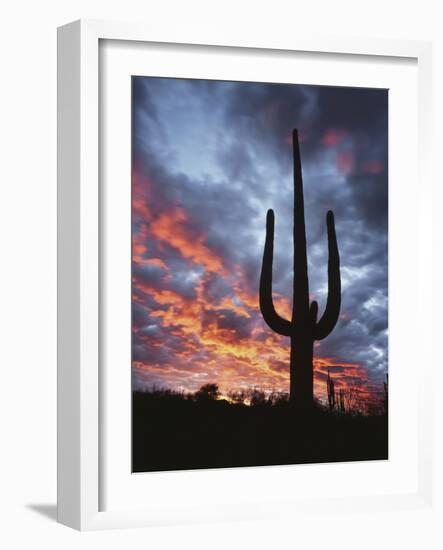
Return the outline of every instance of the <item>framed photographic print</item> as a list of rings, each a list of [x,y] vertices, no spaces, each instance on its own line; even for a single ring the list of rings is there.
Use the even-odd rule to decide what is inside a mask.
[[[283,516],[324,507],[373,509],[428,505],[430,497],[430,403],[425,391],[432,357],[425,327],[419,320],[430,292],[425,267],[430,250],[425,246],[430,190],[428,174],[430,46],[426,43],[302,37],[274,42],[214,39],[209,43],[183,36],[161,37],[138,25],[82,21],[59,28],[59,323],[58,450],[59,521],[83,529]]]

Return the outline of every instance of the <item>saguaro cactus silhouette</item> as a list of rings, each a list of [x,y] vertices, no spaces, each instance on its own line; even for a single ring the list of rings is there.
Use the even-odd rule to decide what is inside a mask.
[[[305,407],[313,405],[313,345],[315,340],[321,340],[328,336],[335,326],[339,316],[341,301],[340,262],[336,236],[333,211],[328,211],[326,217],[329,256],[328,263],[328,293],[326,307],[323,315],[317,323],[318,305],[314,300],[309,306],[309,289],[307,259],[302,173],[298,135],[298,131],[293,129],[294,197],[294,215],[293,238],[294,255],[293,260],[293,296],[292,317],[290,321],[281,317],[275,310],[272,297],[272,276],[274,229],[274,213],[272,209],[268,210],[266,224],[266,236],[260,281],[260,307],[264,320],[272,330],[291,339],[290,368],[290,399],[292,403]]]

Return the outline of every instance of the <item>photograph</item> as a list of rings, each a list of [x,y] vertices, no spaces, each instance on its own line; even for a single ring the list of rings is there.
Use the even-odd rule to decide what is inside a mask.
[[[439,358],[443,303],[443,192],[440,153],[443,149],[443,36],[440,4],[401,6],[375,0],[365,8],[354,1],[261,4],[253,1],[123,2],[23,2],[5,3],[3,29],[3,172],[2,337],[2,518],[0,547],[10,550],[88,550],[150,547],[155,550],[263,550],[295,543],[309,550],[443,549],[443,413],[439,389],[443,384]]]
[[[307,84],[211,80],[132,75],[132,151],[132,242],[132,365],[132,467],[132,472],[145,472],[382,460],[388,460],[388,89],[327,86]]]

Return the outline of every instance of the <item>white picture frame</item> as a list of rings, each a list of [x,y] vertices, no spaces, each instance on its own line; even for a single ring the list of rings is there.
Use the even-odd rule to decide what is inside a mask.
[[[110,510],[102,510],[100,485],[103,481],[102,462],[104,450],[102,428],[101,384],[102,368],[100,357],[100,274],[101,258],[99,213],[102,207],[99,180],[100,139],[99,114],[100,40],[184,45],[193,44],[202,48],[217,46],[230,49],[231,54],[249,49],[270,50],[279,55],[289,52],[329,53],[333,56],[365,56],[390,58],[394,64],[396,59],[413,59],[417,66],[418,96],[418,152],[420,217],[418,221],[420,248],[418,280],[422,282],[429,276],[431,249],[430,229],[432,190],[429,171],[431,130],[431,47],[429,43],[304,35],[278,40],[242,38],[226,40],[222,37],[186,36],[186,30],[171,36],[157,35],[154,30],[134,24],[94,21],[78,21],[60,28],[58,35],[58,221],[58,279],[58,519],[60,523],[82,530],[137,526],[167,525],[178,523],[287,516],[300,508],[300,502],[293,501],[284,493],[275,493],[269,503],[252,499],[248,506],[228,506],[207,501],[201,506],[186,506],[184,502],[179,507],[131,506],[125,503]],[[430,506],[432,497],[431,402],[426,389],[431,386],[432,348],[427,346],[427,359],[417,378],[418,469],[416,488],[382,495],[364,495],[329,498],[317,494],[310,499],[304,498],[302,506],[304,512],[332,506],[345,512],[358,506],[366,511]],[[418,308],[424,307],[432,293],[430,286],[419,284],[417,291]],[[217,476],[217,472],[205,472],[205,478]],[[196,475],[182,471],[182,478]],[[232,470],[224,476],[239,476]],[[148,498],[155,501],[155,492]]]

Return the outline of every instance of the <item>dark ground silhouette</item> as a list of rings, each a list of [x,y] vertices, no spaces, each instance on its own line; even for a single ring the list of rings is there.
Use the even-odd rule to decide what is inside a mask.
[[[191,395],[165,390],[133,393],[133,472],[273,465],[388,459],[388,437],[387,414],[382,408],[375,414],[367,416],[353,412],[332,411],[318,404],[310,410],[296,409],[291,405],[287,396],[266,396],[260,391],[251,392],[249,396],[250,405],[218,399],[218,387],[213,383]]]

